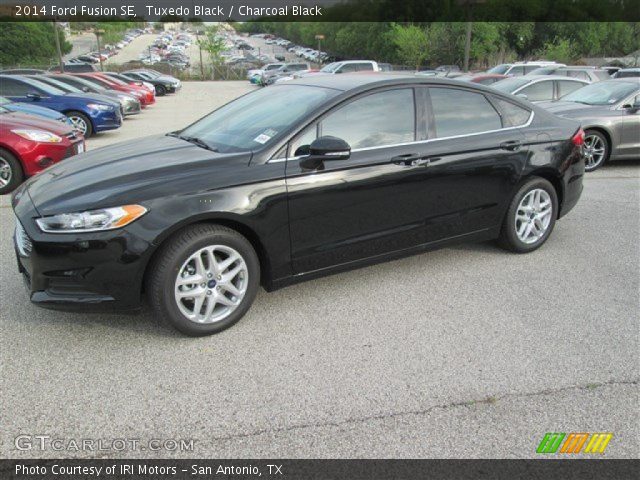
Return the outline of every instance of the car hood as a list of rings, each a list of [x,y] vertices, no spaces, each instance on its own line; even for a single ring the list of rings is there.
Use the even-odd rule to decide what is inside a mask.
[[[99,94],[91,93],[73,93],[64,95],[64,98],[72,100],[87,102],[88,101],[97,101],[111,106],[115,106],[119,103],[114,101]]]
[[[173,77],[165,76],[161,76],[153,79],[153,81],[157,81],[171,83],[171,84],[176,83],[179,81]]]
[[[568,101],[561,101],[549,102],[539,102],[537,105],[554,114],[563,116],[574,117],[579,117],[585,115],[590,115],[601,110],[609,110],[609,106],[589,105]]]
[[[20,129],[41,129],[55,134],[61,136],[65,136],[74,132],[70,125],[55,120],[20,112],[15,112],[13,113],[5,113],[0,116],[0,120],[3,128]]]
[[[15,102],[17,103],[10,103],[4,104],[1,106],[12,112],[31,113],[35,115],[44,116],[51,119],[58,120],[62,119],[66,117],[61,113],[51,109],[30,104]]]
[[[103,103],[110,104],[113,106],[119,105],[119,101],[116,101],[112,96],[104,94],[94,93],[87,92],[87,93],[78,94],[74,93],[73,96],[76,97],[80,97],[84,99],[96,100]]]
[[[245,169],[250,160],[250,153],[222,154],[205,149],[175,137],[158,135],[121,143],[87,152],[70,158],[51,167],[27,181],[27,188],[36,208],[41,215],[80,211],[141,202],[149,199],[198,191],[204,191],[232,181],[234,168],[228,167],[238,165]]]

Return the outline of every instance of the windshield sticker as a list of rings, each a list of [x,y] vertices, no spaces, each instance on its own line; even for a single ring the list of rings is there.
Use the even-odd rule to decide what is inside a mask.
[[[271,137],[265,134],[261,134],[255,138],[254,139],[255,142],[262,144],[264,144],[271,139]]]
[[[265,144],[268,141],[278,132],[272,129],[268,129],[254,139],[254,141],[261,144]]]

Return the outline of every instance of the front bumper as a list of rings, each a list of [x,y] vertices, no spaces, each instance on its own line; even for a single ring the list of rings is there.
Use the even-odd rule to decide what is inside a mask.
[[[126,116],[138,114],[141,112],[141,106],[140,102],[136,101],[127,101],[124,105],[124,116]]]
[[[43,170],[47,167],[84,151],[85,147],[84,138],[74,133],[70,135],[58,144],[30,142],[26,140],[24,142],[27,146],[21,156],[22,164],[24,172],[27,177],[33,176]]]
[[[46,234],[39,231],[34,219],[38,215],[25,189],[20,189],[20,200],[16,203],[14,195],[14,209],[17,215],[14,245],[19,270],[23,277],[30,301],[42,307],[66,310],[81,309],[85,311],[132,310],[140,307],[143,271],[151,251],[150,244],[125,229],[83,234]]]
[[[94,131],[97,132],[116,129],[122,125],[122,115],[119,108],[112,111],[104,111],[92,112],[91,117],[92,121],[94,125]]]

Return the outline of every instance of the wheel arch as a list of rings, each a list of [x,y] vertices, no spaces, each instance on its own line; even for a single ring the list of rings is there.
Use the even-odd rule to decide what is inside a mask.
[[[199,216],[188,219],[173,226],[161,234],[155,241],[155,248],[144,268],[141,288],[144,290],[145,280],[150,270],[150,267],[164,244],[179,232],[186,228],[199,224],[214,224],[224,226],[235,231],[247,239],[254,249],[258,257],[261,272],[260,285],[266,285],[271,279],[271,265],[267,251],[259,236],[253,228],[246,223],[233,216],[215,215],[207,216]]]
[[[61,111],[65,116],[69,113],[74,113],[72,112],[80,113],[88,119],[91,124],[92,130],[95,133],[96,126],[94,120],[90,114],[79,108],[71,108],[67,109]]]
[[[22,170],[23,178],[27,178],[22,158],[20,154],[12,148],[4,143],[0,143],[0,150],[4,150],[8,152],[12,155],[17,159],[21,169]]]
[[[561,178],[556,171],[551,168],[540,168],[532,171],[522,178],[521,184],[533,177],[538,177],[543,178],[550,182],[555,189],[558,201],[558,211],[556,217],[557,218],[562,209],[564,198],[564,185]]]

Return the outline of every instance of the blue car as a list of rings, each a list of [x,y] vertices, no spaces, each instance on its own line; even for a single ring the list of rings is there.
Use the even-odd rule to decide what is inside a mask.
[[[73,126],[71,120],[64,114],[48,108],[26,103],[13,102],[6,98],[0,96],[0,106],[11,112],[18,112],[33,115],[68,124],[68,125]]]
[[[122,116],[119,102],[107,99],[101,100],[82,94],[68,94],[57,88],[34,79],[16,75],[0,75],[0,96],[6,97],[15,102],[30,104],[48,108],[64,114],[68,117],[76,129],[86,137],[98,132],[116,129],[122,125]]]

